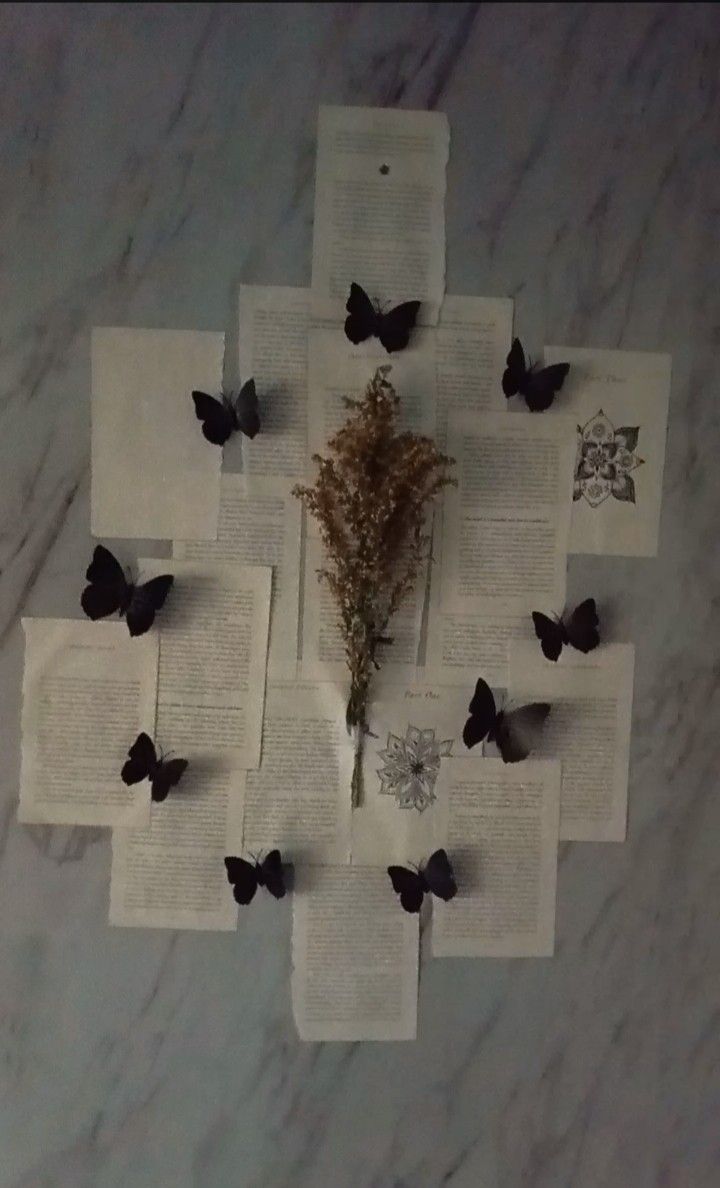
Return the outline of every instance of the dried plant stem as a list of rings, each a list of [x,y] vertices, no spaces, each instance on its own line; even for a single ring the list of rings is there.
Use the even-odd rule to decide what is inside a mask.
[[[353,807],[363,802],[363,755],[368,726],[367,716],[372,674],[379,667],[378,650],[391,619],[421,575],[427,556],[428,537],[424,532],[427,506],[451,480],[447,471],[454,461],[439,452],[429,437],[397,430],[399,399],[386,377],[390,367],[381,367],[374,374],[361,401],[346,401],[352,415],[328,443],[329,456],[313,456],[320,472],[313,487],[297,486],[294,491],[318,523],[328,565],[319,571],[319,578],[327,582],[337,606],[339,623],[345,643],[350,686],[346,712],[347,730],[354,734],[355,752],[352,786]]]

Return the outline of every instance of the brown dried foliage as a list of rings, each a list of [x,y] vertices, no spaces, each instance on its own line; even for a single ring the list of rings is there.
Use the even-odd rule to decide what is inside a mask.
[[[317,522],[326,553],[326,565],[318,571],[320,580],[326,581],[336,602],[351,681],[346,715],[348,728],[357,728],[358,748],[367,729],[366,712],[372,671],[380,667],[377,654],[391,619],[419,577],[427,556],[429,539],[424,530],[427,506],[444,487],[453,482],[447,471],[454,461],[438,451],[431,438],[409,432],[398,432],[399,399],[387,377],[389,366],[378,368],[361,401],[345,401],[352,412],[345,424],[328,442],[328,456],[313,455],[319,473],[313,486],[298,486],[293,489]],[[354,781],[354,803],[358,802],[359,790]],[[356,756],[356,776],[359,780],[359,752]]]

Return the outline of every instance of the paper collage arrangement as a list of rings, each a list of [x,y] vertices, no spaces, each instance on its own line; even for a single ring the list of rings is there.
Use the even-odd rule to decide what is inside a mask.
[[[459,892],[449,903],[432,900],[432,951],[435,956],[549,956],[553,954],[558,840],[620,842],[625,838],[634,657],[632,644],[604,642],[588,655],[565,648],[556,664],[544,658],[533,632],[531,611],[563,612],[568,552],[654,554],[657,544],[670,374],[668,356],[567,347],[546,348],[546,362],[569,361],[568,383],[547,415],[504,397],[500,381],[512,339],[513,306],[509,299],[445,295],[445,178],[449,149],[448,120],[438,113],[356,108],[320,109],[311,289],[242,286],[239,303],[239,372],[255,379],[262,429],[242,442],[242,474],[221,472],[222,451],[203,438],[190,397],[192,389],[221,393],[225,335],[197,331],[99,328],[92,335],[92,529],[94,537],[169,540],[171,559],[139,558],[138,581],[172,573],[172,588],[150,631],[133,639],[123,620],[26,620],[20,822],[111,827],[110,923],[124,926],[234,930],[240,913],[224,867],[228,854],[259,859],[277,847],[294,870],[292,999],[301,1039],[412,1039],[416,1033],[420,917],[403,911],[386,873],[389,863],[422,865],[439,846],[451,855]],[[428,579],[393,622],[393,641],[373,687],[363,806],[351,810],[352,743],[344,726],[347,672],[332,603],[316,577],[323,551],[291,487],[312,474],[311,457],[345,418],[343,396],[360,396],[377,366],[388,363],[407,427],[430,434],[455,460],[456,483],[435,511]],[[541,698],[553,704],[539,749],[522,763],[503,764],[491,744],[468,751],[461,736],[475,682],[481,676],[511,700]],[[385,307],[420,300],[420,316],[407,348],[389,356],[376,337],[354,346],[342,331],[350,284],[359,284]],[[139,733],[189,761],[181,780],[162,801],[152,800],[147,780],[126,786],[119,774]]]

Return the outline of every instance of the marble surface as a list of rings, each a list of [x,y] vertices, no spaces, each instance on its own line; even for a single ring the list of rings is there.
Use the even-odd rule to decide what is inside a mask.
[[[439,1188],[714,1188],[720,1181],[719,694],[719,271],[720,10],[710,5],[372,5],[37,5],[0,9],[0,419],[0,1185],[4,1188]],[[557,951],[554,960],[424,962],[416,1044],[302,1045],[295,1038],[289,1002],[290,905],[260,902],[234,936],[112,930],[106,926],[110,844],[103,830],[19,827],[15,821],[19,761],[20,615],[73,615],[89,550],[89,329],[93,323],[231,329],[238,282],[302,284],[309,282],[316,108],[320,101],[437,108],[448,112],[453,132],[447,203],[449,291],[514,296],[517,326],[533,349],[544,341],[672,351],[674,366],[660,549],[657,559],[572,559],[569,593],[598,593],[616,639],[634,640],[637,654],[628,841],[623,845],[563,844],[559,869]]]

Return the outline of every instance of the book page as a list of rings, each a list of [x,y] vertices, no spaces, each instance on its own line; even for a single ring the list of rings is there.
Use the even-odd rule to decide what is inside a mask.
[[[433,956],[499,957],[552,956],[554,943],[560,784],[560,762],[530,759],[510,766],[500,760],[460,758],[446,767],[447,793],[442,802],[442,835],[454,870],[458,892],[452,901],[433,900],[432,945]]]
[[[356,282],[385,309],[407,300],[421,300],[420,323],[436,324],[445,286],[445,211],[446,168],[449,154],[449,124],[442,113],[384,108],[320,106],[318,125],[312,271],[313,317],[343,321],[351,282]]]
[[[657,553],[671,374],[671,356],[664,354],[551,346],[544,349],[546,363],[570,362],[569,374],[552,408],[564,414],[572,414],[577,424],[577,448],[569,552],[649,556]]]
[[[331,684],[303,684],[268,686],[263,731],[262,761],[257,771],[247,772],[242,847],[242,853],[257,853],[279,847],[285,862],[343,863],[349,860],[351,785],[354,747],[346,729],[344,692]]]
[[[301,502],[291,494],[292,480],[254,476],[250,484],[243,474],[222,474],[217,542],[174,542],[173,556],[182,560],[219,562],[272,567],[272,587],[268,657],[268,676],[274,679],[295,679],[297,668],[300,590],[300,566],[302,511]]]
[[[352,862],[365,866],[386,866],[390,863],[421,865],[443,841],[439,840],[438,823],[446,786],[442,777],[457,755],[468,755],[462,737],[473,687],[435,688],[425,685],[413,684],[378,690],[370,706],[368,717],[370,733],[366,738],[363,767],[364,793],[362,804],[352,813]]]
[[[244,773],[234,770],[209,752],[193,751],[183,777],[164,802],[152,803],[149,829],[113,829],[109,922],[118,926],[187,929],[233,930],[236,926],[238,909],[226,876],[224,858],[230,851],[227,845],[228,819],[241,811]]]
[[[417,1018],[419,918],[402,910],[386,871],[356,867],[307,867],[296,868],[293,903],[292,970],[291,984],[294,1016],[300,1039],[310,1041],[339,1040],[410,1040],[416,1037]]]
[[[243,468],[251,481],[256,475],[283,476],[297,480],[304,478],[307,452],[307,336],[309,325],[309,290],[302,288],[241,285],[239,295],[239,370],[243,380],[254,377],[258,396],[262,428],[254,439],[242,438]]]
[[[22,718],[22,747],[18,820],[24,823],[86,825],[147,824],[150,816],[150,794],[147,782],[129,788],[122,782],[121,771],[129,749],[141,731],[154,735],[158,661],[158,637],[152,634],[132,639],[124,622],[107,623],[56,619],[22,619],[25,642]]]
[[[349,680],[343,636],[340,628],[336,603],[326,582],[318,579],[318,571],[324,564],[324,547],[317,536],[308,534],[305,540],[305,560],[303,576],[303,606],[301,620],[302,635],[300,673],[303,680],[344,682]],[[393,642],[377,646],[377,659],[381,666],[372,681],[375,688],[387,681],[394,683],[413,679],[416,669],[421,629],[426,578],[424,569],[418,581],[388,625],[387,636]]]
[[[199,562],[142,559],[138,564],[144,580],[169,570],[175,574],[175,583],[155,623],[160,639],[157,722],[157,741],[165,748],[180,752],[206,747],[233,758],[236,767],[253,768],[259,765],[265,684],[271,581],[270,568]]]
[[[532,610],[561,610],[565,601],[566,559],[575,440],[574,424],[570,418],[514,415],[506,413],[469,414],[452,409],[449,418],[448,447],[457,464],[454,472],[459,486],[447,488],[444,498],[441,587],[442,610],[454,613],[521,615]]]
[[[473,412],[505,410],[507,402],[502,391],[501,381],[511,343],[513,314],[512,299],[459,296],[446,296],[443,302],[436,334],[437,392],[437,418],[435,436],[439,448],[444,452],[447,446],[447,416],[451,407]]]
[[[94,327],[91,339],[92,400],[91,533],[97,537],[168,539],[212,539],[216,537],[222,451],[204,439],[190,393],[196,388],[217,395],[222,385],[224,341],[223,333]]]
[[[325,454],[328,438],[340,428],[352,413],[344,402],[348,398],[360,401],[378,366],[391,366],[387,376],[400,400],[398,422],[400,429],[432,436],[435,428],[437,383],[434,332],[419,330],[414,333],[407,349],[389,356],[375,338],[354,346],[339,327],[321,327],[310,330],[308,344],[308,454]],[[308,471],[314,474],[315,468],[311,464]]]
[[[438,505],[435,512],[428,612],[424,680],[429,684],[449,685],[463,683],[472,688],[480,675],[492,686],[507,687],[507,647],[510,640],[535,638],[530,614],[505,614],[499,611],[484,615],[446,612],[441,601],[442,545],[442,506]]]
[[[634,649],[630,644],[607,644],[586,655],[565,647],[559,660],[554,663],[545,659],[537,643],[516,642],[509,645],[509,693],[515,703],[537,700],[547,700],[553,705],[544,727],[541,743],[534,754],[558,758],[562,761],[560,840],[623,841],[626,835],[629,752],[633,695]]]

